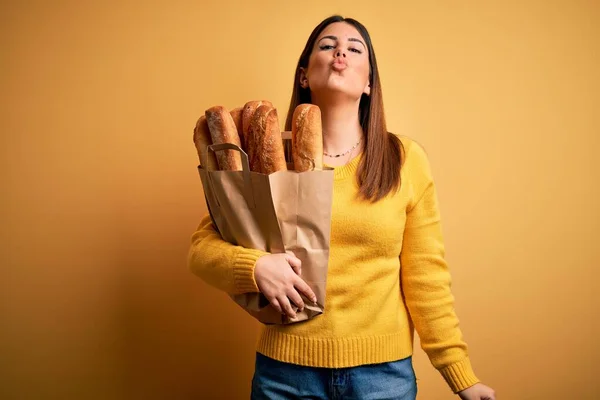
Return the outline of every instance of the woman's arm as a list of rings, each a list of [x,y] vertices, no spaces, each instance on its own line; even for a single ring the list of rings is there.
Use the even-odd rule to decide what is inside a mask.
[[[222,239],[220,235],[215,229],[209,215],[203,218],[196,231],[192,236],[188,257],[188,264],[192,272],[208,284],[232,295],[259,291],[254,275],[254,269],[258,258],[269,253],[234,245]]]
[[[451,277],[444,256],[445,255],[436,191],[426,154],[420,146],[413,142],[407,152],[406,165],[406,180],[402,182],[412,186],[412,197],[409,203],[401,256],[401,283],[407,306],[421,341],[421,346],[433,364],[440,372],[455,393],[473,385],[479,381],[473,372],[454,308],[454,300],[451,290]]]

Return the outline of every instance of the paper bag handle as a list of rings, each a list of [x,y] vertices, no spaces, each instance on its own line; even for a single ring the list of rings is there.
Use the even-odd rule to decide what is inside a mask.
[[[213,144],[208,146],[208,151],[216,152],[226,150],[234,150],[240,153],[242,162],[244,186],[245,197],[249,208],[254,208],[255,204],[253,192],[252,187],[252,182],[250,173],[249,162],[247,154],[238,146],[234,144],[230,143],[222,143],[220,144]]]

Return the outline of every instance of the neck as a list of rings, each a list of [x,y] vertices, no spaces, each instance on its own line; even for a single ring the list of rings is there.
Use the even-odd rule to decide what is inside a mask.
[[[363,137],[363,131],[360,124],[358,112],[360,100],[352,102],[335,102],[319,101],[313,97],[313,103],[320,107],[321,112],[323,135],[323,147],[325,152],[331,154],[337,154],[345,152],[352,148]]]

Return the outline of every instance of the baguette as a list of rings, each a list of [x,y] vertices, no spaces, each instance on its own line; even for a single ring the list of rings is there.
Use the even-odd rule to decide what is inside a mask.
[[[267,105],[273,107],[272,103],[266,100],[261,100],[259,101],[250,101],[246,103],[243,107],[242,114],[242,131],[241,136],[245,138],[247,137],[252,118],[253,115],[258,107],[262,105]],[[246,148],[243,149],[246,150]]]
[[[250,122],[247,139],[247,149],[251,171],[268,174],[287,169],[278,117],[276,108],[266,105],[261,105],[255,111]]]
[[[245,148],[245,139],[243,133],[243,128],[242,124],[243,118],[242,119],[243,113],[243,107],[238,107],[230,111],[230,113],[234,122],[240,139],[241,146],[244,150]]]
[[[218,170],[218,165],[217,160],[214,153],[209,153],[207,148],[212,142],[211,136],[206,119],[205,115],[202,115],[198,120],[194,129],[193,139],[198,155],[201,167],[208,170]]]
[[[299,104],[294,111],[292,127],[292,157],[295,171],[300,172],[323,169],[323,143],[321,119],[321,113],[318,106],[310,104]]]
[[[233,119],[231,115],[225,107],[219,106],[215,106],[206,110],[205,114],[213,144],[231,143],[241,147],[240,139]],[[243,169],[242,165],[241,156],[239,152],[235,150],[225,150],[217,152],[217,160],[220,170],[238,171]]]

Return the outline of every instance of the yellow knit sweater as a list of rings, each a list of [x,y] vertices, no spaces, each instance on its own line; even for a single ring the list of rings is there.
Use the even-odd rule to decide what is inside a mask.
[[[374,204],[357,199],[358,188],[355,177],[360,155],[344,166],[335,168],[332,215],[330,252],[324,313],[310,320],[296,324],[263,326],[256,350],[276,360],[308,366],[337,368],[398,360],[410,356],[413,350],[413,326],[419,335],[423,349],[455,393],[479,382],[472,369],[453,306],[453,296],[450,289],[451,278],[444,257],[444,248],[435,188],[426,154],[420,146],[404,136],[405,162],[401,171],[401,190]],[[232,245],[222,240],[206,216],[193,236],[189,256],[190,269],[209,284],[231,294],[259,291],[253,273],[256,260],[265,253]]]

